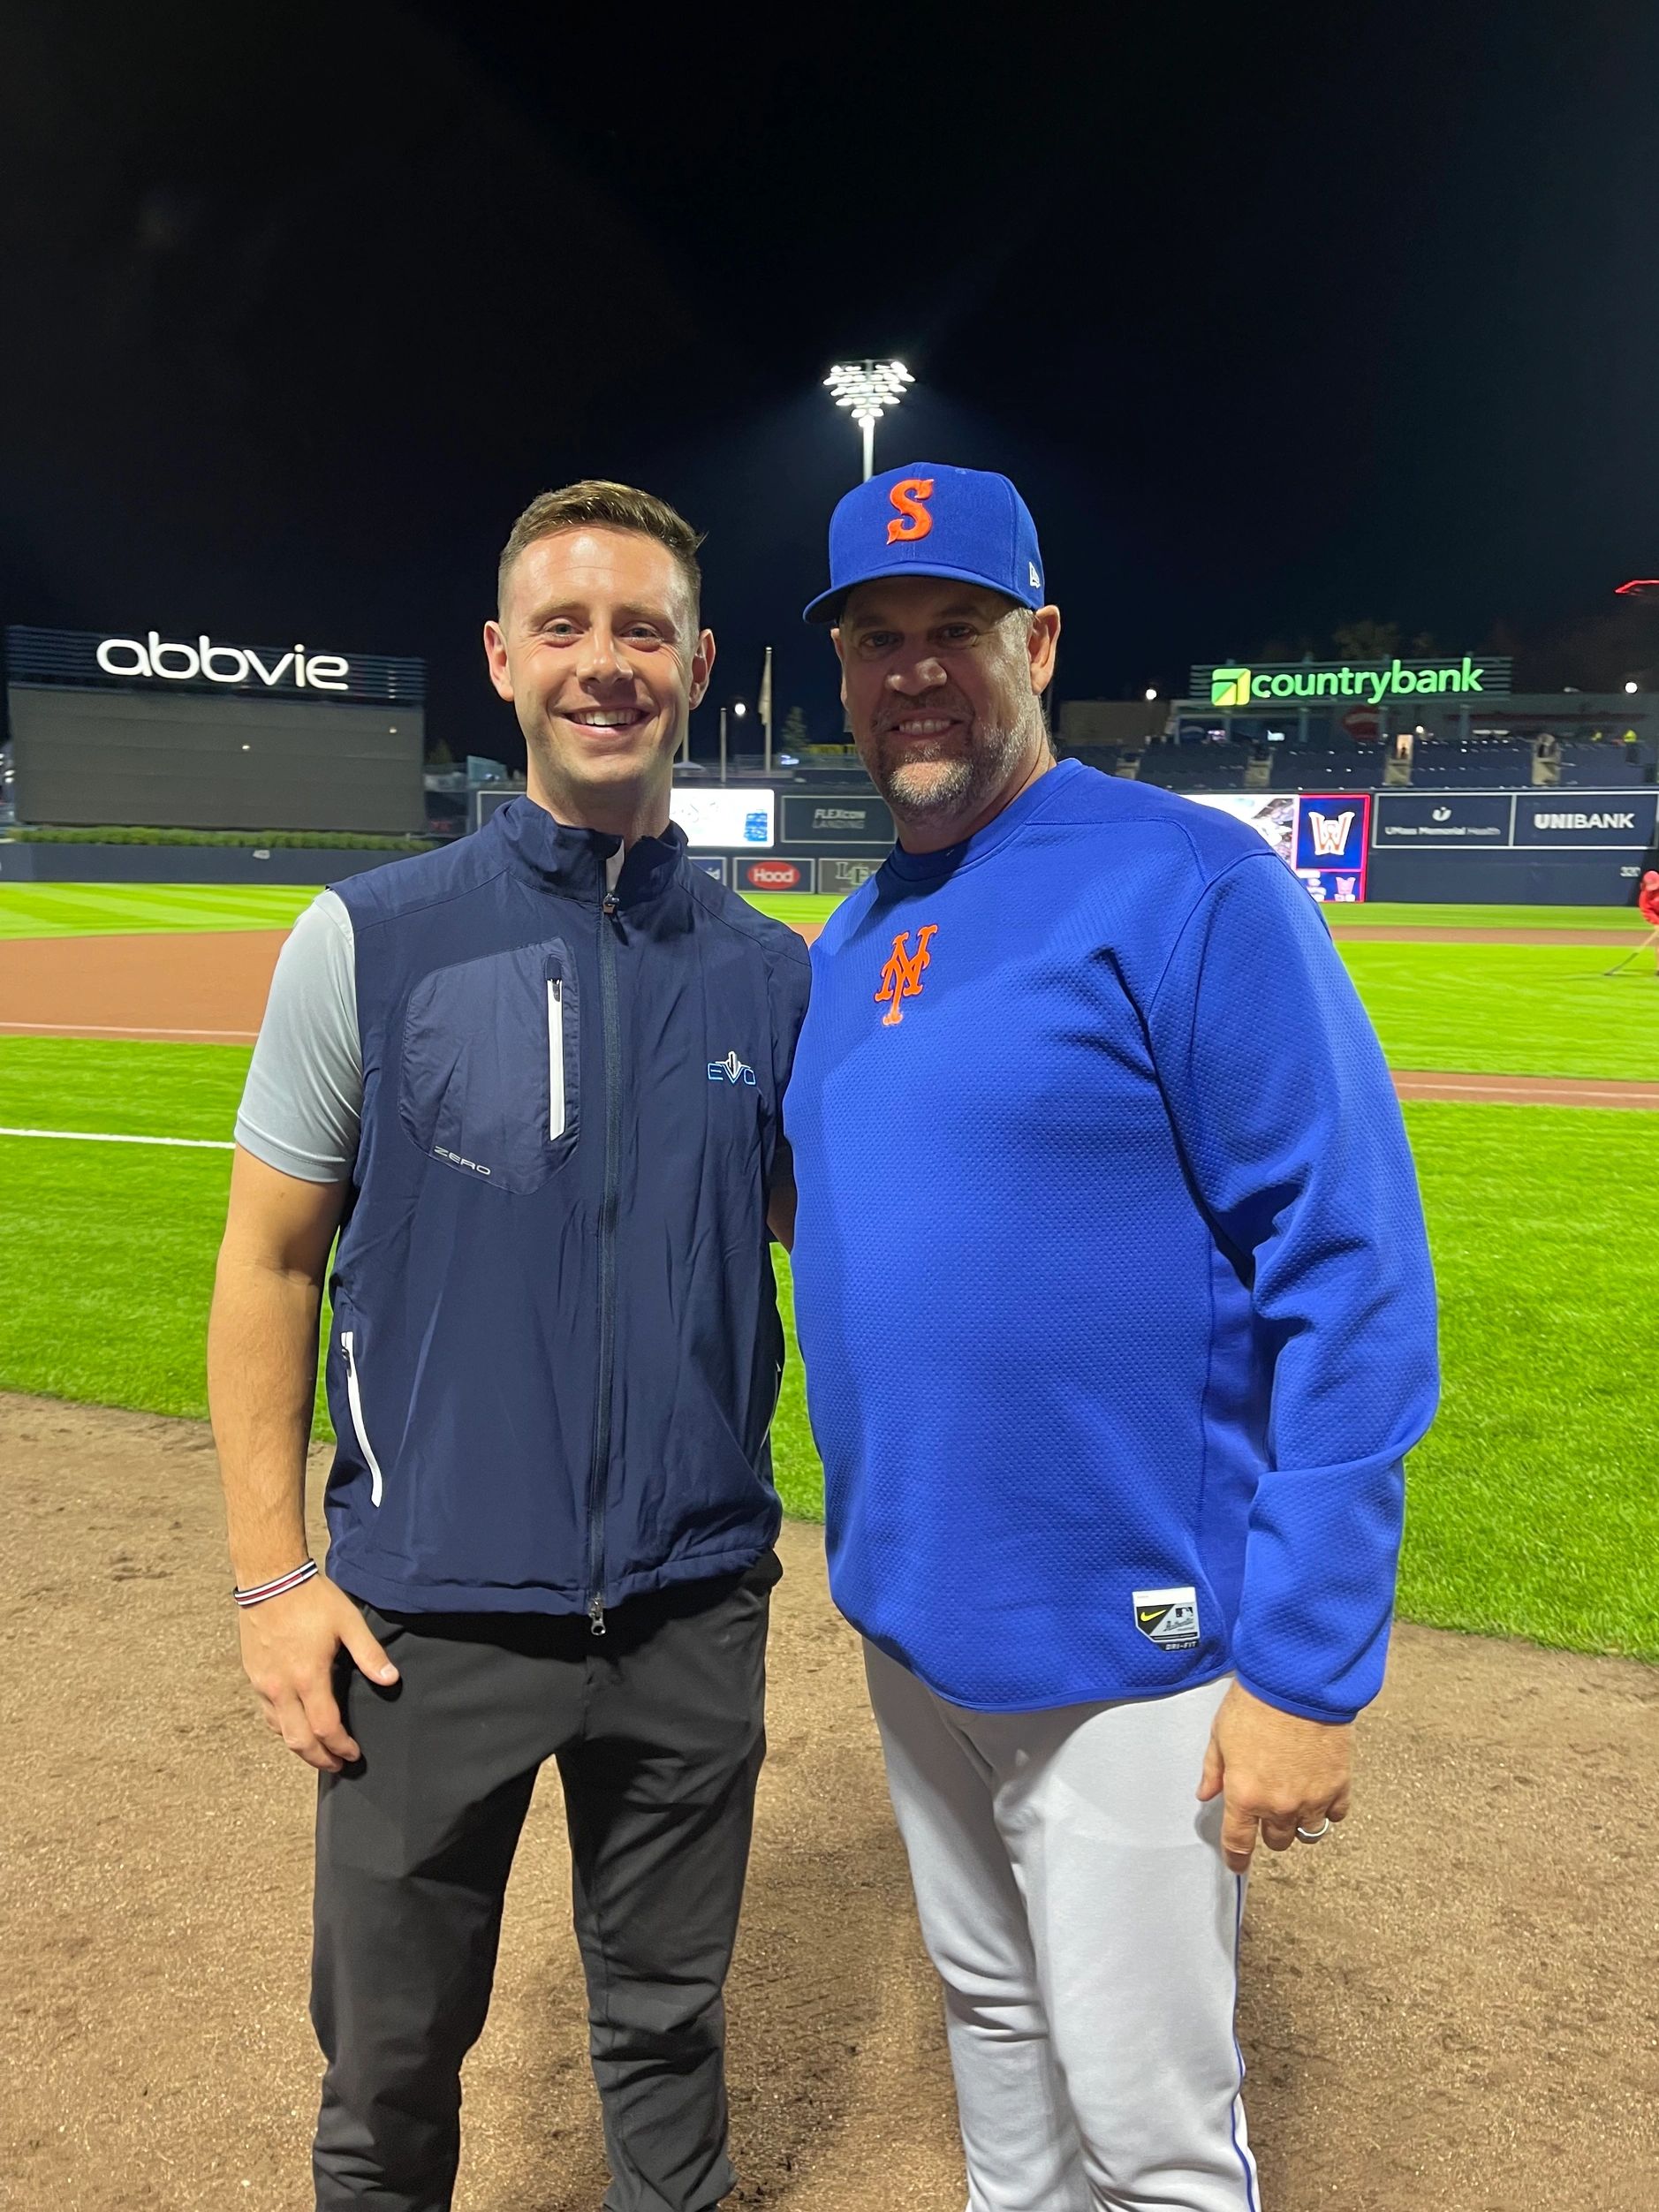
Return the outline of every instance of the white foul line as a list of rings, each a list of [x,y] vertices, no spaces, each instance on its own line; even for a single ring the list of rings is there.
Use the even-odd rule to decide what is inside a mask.
[[[107,1133],[90,1133],[0,1126],[0,1137],[23,1138],[145,1145],[191,1148],[235,1149],[232,1140],[197,1140],[166,1136],[117,1134]]]

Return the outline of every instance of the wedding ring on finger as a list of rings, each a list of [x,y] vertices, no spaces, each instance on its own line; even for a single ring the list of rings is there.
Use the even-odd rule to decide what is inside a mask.
[[[1314,1844],[1324,1839],[1330,1829],[1331,1823],[1327,1816],[1317,1828],[1310,1829],[1299,1825],[1295,1832],[1298,1839],[1307,1844]]]

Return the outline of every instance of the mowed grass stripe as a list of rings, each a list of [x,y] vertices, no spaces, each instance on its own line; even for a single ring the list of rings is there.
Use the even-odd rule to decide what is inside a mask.
[[[202,885],[132,885],[0,883],[0,939],[87,935],[288,928],[316,894],[315,887]]]
[[[1345,929],[1362,929],[1365,926],[1476,928],[1569,928],[1594,932],[1640,931],[1645,926],[1634,906],[1570,906],[1507,905],[1464,905],[1373,901],[1353,905],[1329,904],[1324,909],[1329,920]]]
[[[0,1037],[0,1125],[216,1140],[231,1139],[251,1051],[247,1047],[27,1037]]]
[[[1406,1070],[1659,1080],[1659,990],[1650,970],[1635,966],[1610,980],[1602,972],[1612,963],[1601,948],[1439,943],[1368,943],[1349,940],[1340,943],[1341,956],[1375,1026],[1390,1066]]]
[[[1650,1170],[1653,1141],[1646,1118],[1593,1110],[1417,1103],[1404,1109],[1420,1171],[1441,1295],[1444,1396],[1437,1423],[1411,1461],[1401,1610],[1407,1617],[1444,1627],[1526,1636],[1542,1643],[1659,1660],[1659,1487],[1652,1480],[1652,1387],[1645,1353],[1659,1287],[1659,1198]]]

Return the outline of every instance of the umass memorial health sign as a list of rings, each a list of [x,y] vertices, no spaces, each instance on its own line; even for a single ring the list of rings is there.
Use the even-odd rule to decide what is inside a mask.
[[[1195,664],[1191,670],[1189,698],[1232,711],[1338,700],[1379,707],[1388,701],[1421,696],[1502,697],[1511,692],[1512,663],[1509,656],[1463,655],[1420,659],[1394,657],[1377,662]]]

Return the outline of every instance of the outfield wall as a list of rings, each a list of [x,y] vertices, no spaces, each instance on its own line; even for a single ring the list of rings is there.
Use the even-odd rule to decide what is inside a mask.
[[[239,885],[254,884],[312,885],[332,883],[404,856],[380,849],[249,848],[179,845],[120,845],[0,842],[0,882]]]
[[[1368,898],[1405,903],[1533,904],[1606,905],[1633,904],[1640,875],[1653,859],[1659,826],[1659,790],[1628,787],[1607,792],[1563,786],[1535,786],[1524,791],[1470,792],[1385,790],[1376,794],[1372,818]]]

